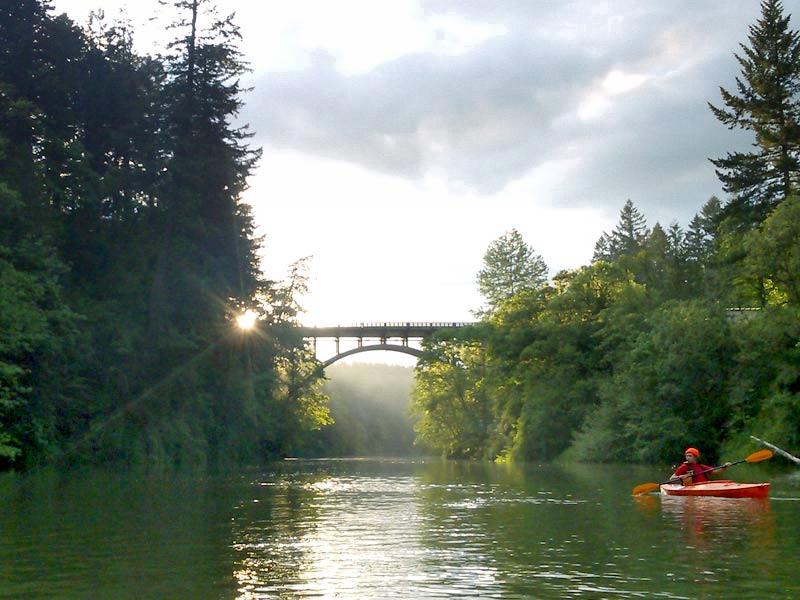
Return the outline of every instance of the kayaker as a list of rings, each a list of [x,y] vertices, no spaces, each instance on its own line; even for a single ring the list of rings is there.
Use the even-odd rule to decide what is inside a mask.
[[[699,463],[700,451],[696,448],[690,447],[685,450],[685,462],[680,465],[675,471],[671,477],[675,479],[680,479],[683,484],[707,482],[711,480],[708,476],[714,467]],[[730,466],[730,463],[726,463],[715,469],[719,472]]]

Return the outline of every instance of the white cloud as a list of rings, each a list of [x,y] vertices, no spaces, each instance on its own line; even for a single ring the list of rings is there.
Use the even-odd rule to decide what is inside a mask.
[[[650,76],[639,74],[630,74],[618,69],[612,69],[588,95],[579,105],[577,111],[578,118],[583,121],[591,121],[603,117],[614,105],[614,97],[626,94],[635,90],[648,80]]]
[[[578,118],[584,121],[591,121],[602,117],[612,107],[612,103],[607,95],[597,92],[592,92],[579,106],[577,112]]]
[[[607,74],[602,83],[603,90],[608,94],[613,96],[627,93],[637,88],[649,79],[648,75],[626,73],[618,69],[613,69]]]

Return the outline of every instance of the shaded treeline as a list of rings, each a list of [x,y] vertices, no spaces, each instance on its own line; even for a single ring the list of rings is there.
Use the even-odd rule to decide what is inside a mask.
[[[313,388],[317,378],[313,359],[297,338],[267,334],[267,325],[292,321],[297,312],[294,297],[305,283],[300,265],[283,284],[265,280],[259,269],[251,214],[240,198],[259,153],[247,145],[248,132],[231,124],[241,105],[239,78],[246,69],[237,47],[239,32],[230,18],[217,16],[206,0],[173,0],[178,20],[170,25],[174,39],[164,56],[141,56],[133,50],[131,26],[123,22],[109,25],[98,14],[84,31],[63,15],[54,16],[47,0],[17,0],[0,4],[0,467],[18,466],[49,458],[189,463],[274,456],[289,451],[306,430],[328,421],[323,399]],[[262,329],[249,335],[234,332],[232,317],[245,307],[260,313]]]
[[[710,108],[725,125],[750,131],[754,137],[753,151],[712,160],[729,198],[724,202],[712,197],[685,229],[676,223],[648,228],[644,217],[629,200],[622,209],[618,226],[598,240],[592,264],[545,279],[542,260],[515,230],[498,239],[488,249],[477,282],[486,301],[479,324],[456,339],[432,339],[418,368],[414,399],[419,437],[446,455],[495,459],[550,460],[558,457],[592,461],[667,461],[681,455],[687,444],[701,446],[710,461],[723,452],[743,451],[750,433],[797,451],[800,445],[800,199],[796,196],[800,179],[800,36],[792,29],[779,1],[768,0],[737,57],[743,70],[735,91],[720,90],[724,106]],[[729,307],[751,307],[759,310],[733,312]]]
[[[332,365],[326,369],[326,382],[323,390],[329,397],[332,423],[308,435],[308,440],[301,453],[306,456],[406,456],[420,453],[423,449],[414,446],[414,434],[412,421],[409,413],[411,390],[413,386],[413,368],[394,365],[353,363]]]

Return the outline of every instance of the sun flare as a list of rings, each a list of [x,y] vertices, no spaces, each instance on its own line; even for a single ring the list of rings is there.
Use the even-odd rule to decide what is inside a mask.
[[[243,313],[236,317],[235,321],[237,326],[242,330],[249,330],[253,329],[256,323],[258,316],[254,311],[248,309]]]

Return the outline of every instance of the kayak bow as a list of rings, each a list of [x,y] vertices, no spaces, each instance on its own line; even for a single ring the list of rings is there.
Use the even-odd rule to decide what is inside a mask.
[[[705,496],[731,498],[767,498],[769,491],[770,483],[739,483],[729,480],[715,480],[706,482],[695,483],[686,485],[674,484],[664,484],[660,486],[662,495],[679,496]]]

